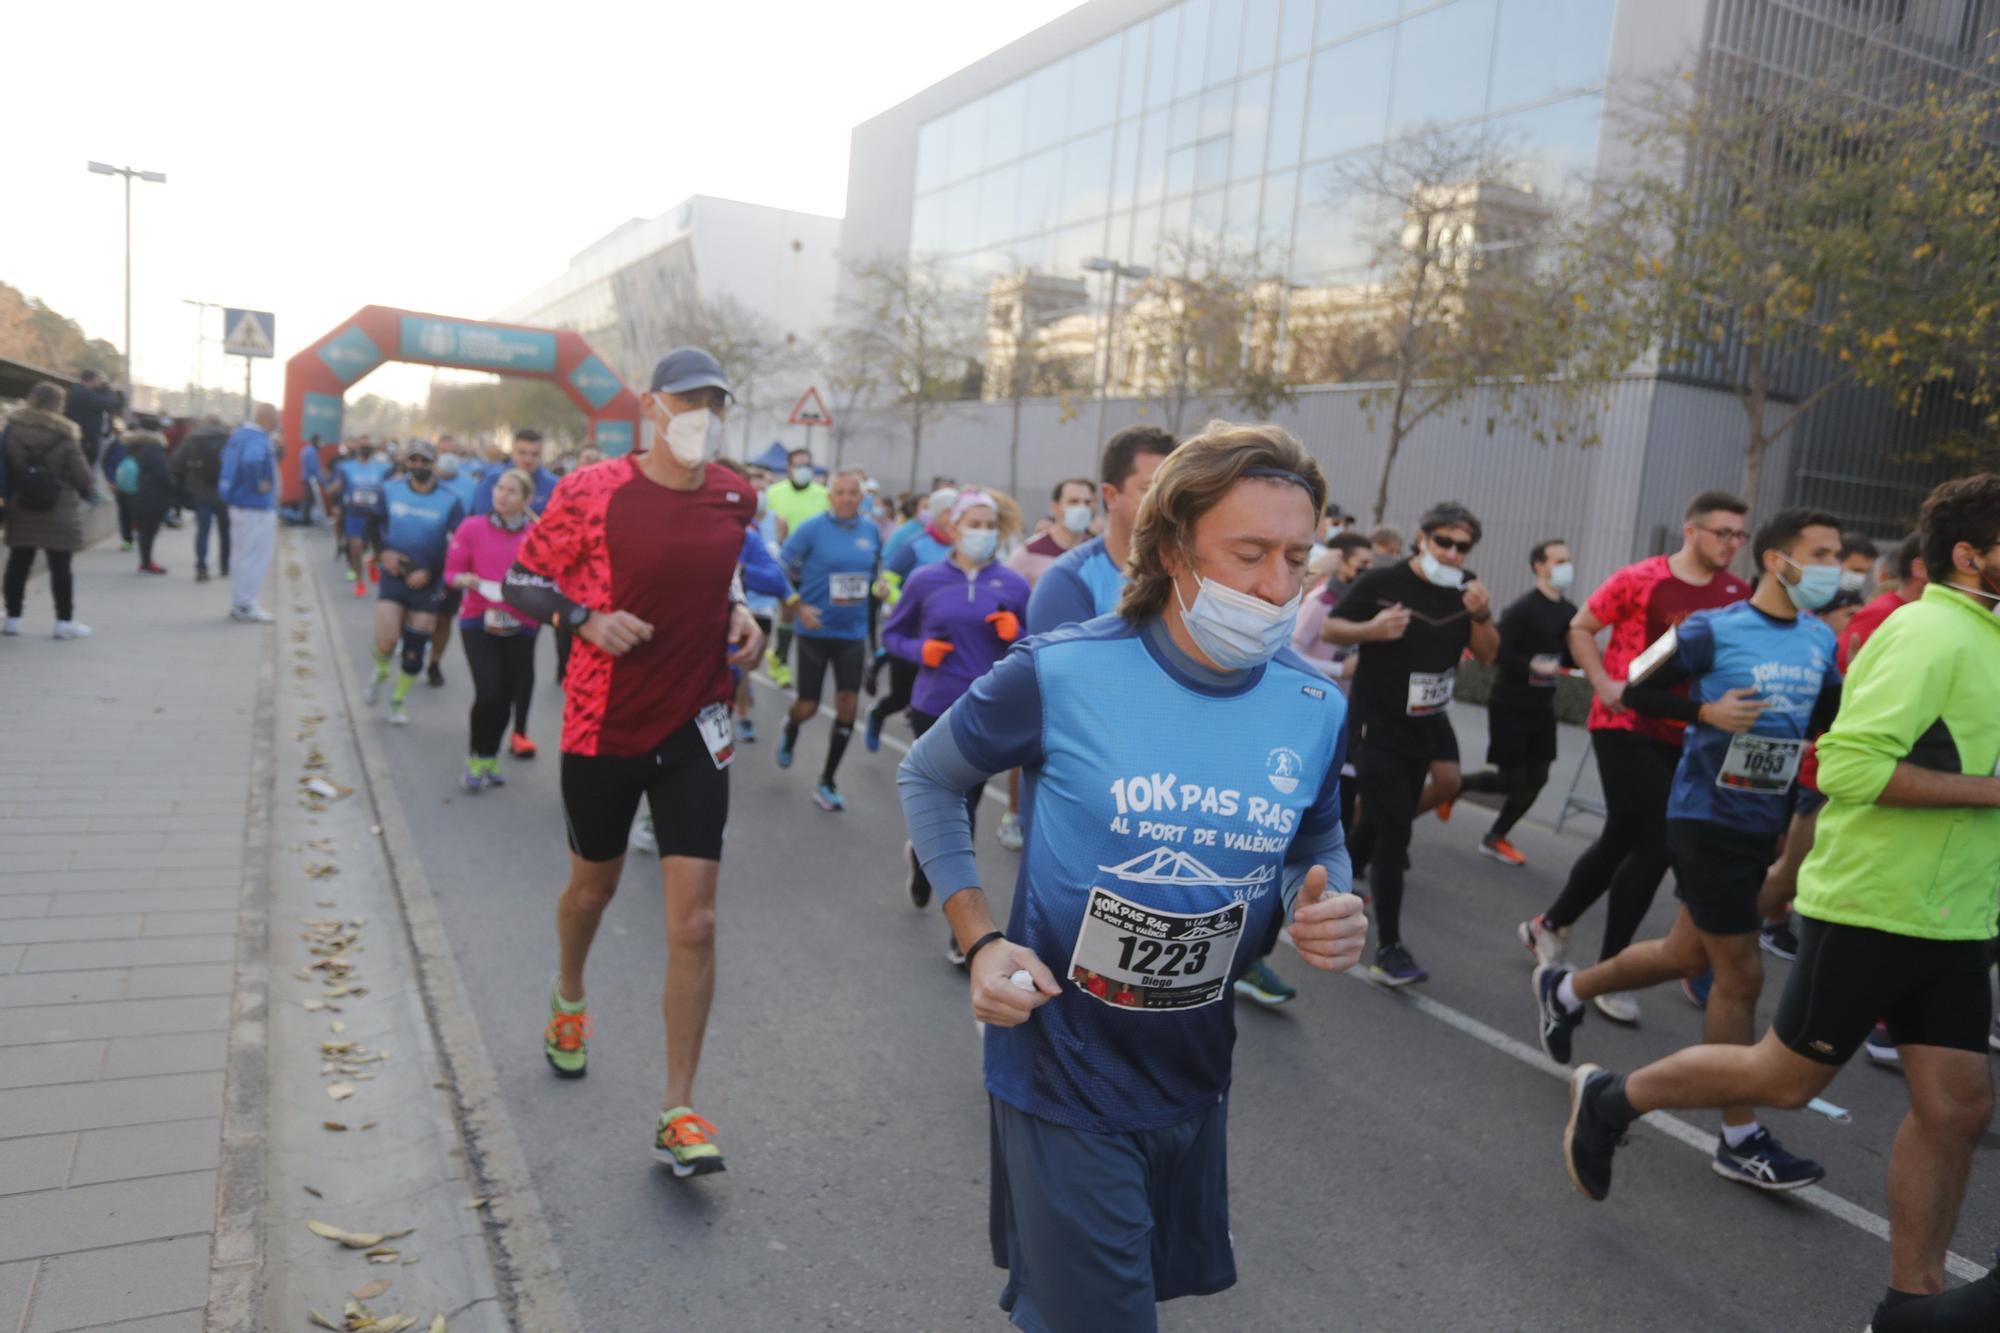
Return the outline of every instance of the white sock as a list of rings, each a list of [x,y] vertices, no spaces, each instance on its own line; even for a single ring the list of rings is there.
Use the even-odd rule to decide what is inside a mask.
[[[1754,1120],[1743,1126],[1722,1125],[1722,1136],[1731,1149],[1739,1148],[1745,1142],[1759,1132],[1760,1126]]]
[[[1580,1011],[1583,1007],[1583,1001],[1577,997],[1573,984],[1574,972],[1565,974],[1558,986],[1557,997],[1560,1003],[1570,1012]]]

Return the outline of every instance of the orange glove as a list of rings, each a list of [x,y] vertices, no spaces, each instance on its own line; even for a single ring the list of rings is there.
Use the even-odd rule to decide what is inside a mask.
[[[922,646],[921,655],[922,665],[928,668],[935,669],[941,665],[945,657],[955,650],[955,646],[948,641],[937,639],[927,639]]]
[[[997,637],[1004,643],[1011,643],[1019,637],[1021,627],[1019,619],[1015,613],[1007,610],[1000,610],[988,615],[985,620],[994,627]]]

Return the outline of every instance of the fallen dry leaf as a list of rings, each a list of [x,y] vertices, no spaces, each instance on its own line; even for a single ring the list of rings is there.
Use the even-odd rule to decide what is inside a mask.
[[[301,1186],[307,1193],[313,1197],[323,1199],[324,1197],[321,1191],[309,1185]]]
[[[349,1126],[343,1123],[327,1120],[329,1121],[323,1121],[323,1129],[336,1132],[348,1132]]]
[[[340,1082],[329,1085],[326,1089],[327,1094],[332,1100],[339,1101],[344,1100],[352,1096],[356,1090],[352,1084],[344,1082]]]
[[[310,1232],[323,1238],[335,1241],[348,1248],[366,1250],[381,1244],[386,1237],[379,1233],[352,1233],[340,1228],[310,1218],[306,1224]]]
[[[430,1326],[429,1333],[446,1333],[447,1326],[445,1316],[440,1313],[435,1316]]]
[[[328,1318],[316,1311],[308,1309],[308,1316],[311,1322],[319,1327],[340,1333],[341,1326],[332,1322]]]
[[[473,1210],[485,1208],[491,1201],[490,1197],[477,1197],[468,1200],[464,1206],[468,1209]]]
[[[390,1249],[378,1249],[369,1251],[365,1257],[370,1263],[379,1264],[391,1264],[396,1263],[400,1252]]]
[[[351,1292],[354,1299],[361,1301],[373,1300],[389,1290],[391,1283],[388,1279],[378,1279],[365,1284]]]

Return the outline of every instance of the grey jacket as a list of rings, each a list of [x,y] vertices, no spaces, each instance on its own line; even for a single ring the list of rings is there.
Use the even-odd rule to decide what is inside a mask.
[[[29,511],[14,503],[8,504],[5,540],[8,547],[34,547],[47,550],[76,551],[84,545],[80,501],[92,491],[92,473],[81,447],[78,427],[65,416],[23,407],[8,416],[6,439],[6,460],[8,476],[18,479],[31,459],[46,458],[46,464],[67,483],[61,490],[54,506],[46,511]]]

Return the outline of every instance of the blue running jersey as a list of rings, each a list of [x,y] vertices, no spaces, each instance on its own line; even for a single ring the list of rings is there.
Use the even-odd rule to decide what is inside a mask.
[[[1228,1088],[1235,1028],[1231,984],[1267,947],[1282,920],[1286,891],[1310,869],[1288,855],[1332,835],[1328,892],[1345,892],[1350,876],[1337,831],[1346,703],[1324,677],[1290,651],[1222,685],[1194,678],[1143,628],[1107,616],[1020,643],[948,711],[952,738],[969,763],[991,773],[1022,766],[1032,778],[1031,816],[1007,930],[1008,938],[1035,951],[1064,989],[1018,1028],[987,1030],[985,1086],[1011,1106],[1057,1123],[1102,1134],[1174,1125],[1215,1105]]]
[[[390,463],[379,459],[368,460],[348,459],[336,464],[335,475],[342,483],[341,505],[350,512],[379,517],[384,513],[384,489],[390,477]]]
[[[1806,613],[1790,621],[1770,617],[1747,602],[1695,613],[1676,628],[1678,647],[1668,665],[1690,676],[1689,699],[1697,705],[1718,701],[1731,689],[1750,687],[1769,705],[1749,732],[1737,735],[1698,723],[1689,726],[1670,796],[1668,818],[1712,821],[1744,832],[1777,834],[1786,828],[1793,808],[1793,788],[1809,733],[1808,724],[1825,689],[1838,684],[1835,635],[1825,623]]]
[[[441,485],[436,486],[427,494],[418,493],[407,479],[391,480],[383,489],[388,515],[382,539],[384,549],[400,552],[415,566],[437,571],[442,568],[450,536],[464,516],[463,506],[453,493]]]
[[[842,523],[829,511],[810,518],[791,533],[781,550],[780,561],[796,584],[802,600],[821,612],[822,626],[815,631],[799,624],[794,631],[801,636],[847,640],[864,640],[867,636],[868,600],[880,558],[881,544],[880,532],[872,522],[860,517]]]
[[[1028,608],[1027,629],[1032,635],[1115,613],[1126,583],[1123,570],[1111,561],[1101,536],[1080,544],[1057,559],[1038,579]]]

